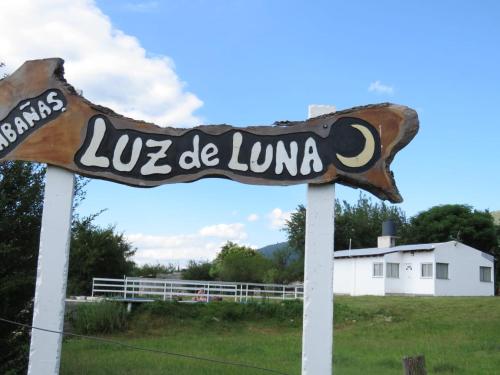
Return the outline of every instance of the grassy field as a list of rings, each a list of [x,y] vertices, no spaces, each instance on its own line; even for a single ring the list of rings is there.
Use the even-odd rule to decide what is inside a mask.
[[[425,354],[429,374],[500,374],[500,298],[348,297],[337,297],[335,308],[335,332],[334,365],[337,374],[402,374],[401,358],[407,355]],[[190,315],[188,310],[163,316],[146,312],[135,314],[126,332],[104,336],[122,342],[143,347],[249,364],[274,369],[287,374],[300,374],[301,348],[301,329],[300,312],[296,313],[298,319],[293,319],[293,314],[275,319],[243,319],[233,312],[222,316],[216,314],[210,319],[210,311],[201,318]],[[61,368],[63,374],[267,374],[261,370],[239,368],[127,349],[122,347],[79,339],[70,339],[64,341]]]

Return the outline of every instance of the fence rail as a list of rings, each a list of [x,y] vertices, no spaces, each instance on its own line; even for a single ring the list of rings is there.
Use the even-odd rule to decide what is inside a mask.
[[[295,285],[267,284],[211,281],[176,280],[144,278],[126,277],[122,279],[93,278],[92,287],[92,297],[101,296],[128,299],[135,299],[146,298],[151,299],[195,301],[206,302],[216,300],[232,300],[242,302],[246,302],[250,300],[260,300],[264,299],[279,300],[303,299],[303,285],[299,284]]]

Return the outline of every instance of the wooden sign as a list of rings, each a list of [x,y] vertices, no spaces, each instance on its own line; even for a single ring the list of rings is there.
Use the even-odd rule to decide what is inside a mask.
[[[41,162],[61,167],[88,177],[104,179],[135,186],[148,187],[169,183],[194,181],[207,177],[222,177],[244,183],[266,185],[319,184],[333,181],[366,189],[382,199],[398,202],[402,201],[389,167],[394,155],[412,139],[418,130],[418,118],[416,112],[408,107],[386,103],[355,108],[298,122],[282,121],[272,125],[241,128],[224,125],[199,126],[191,129],[165,128],[124,117],[107,108],[93,104],[80,95],[64,80],[63,59],[53,59],[27,61],[16,72],[0,81],[0,160],[21,160]]]

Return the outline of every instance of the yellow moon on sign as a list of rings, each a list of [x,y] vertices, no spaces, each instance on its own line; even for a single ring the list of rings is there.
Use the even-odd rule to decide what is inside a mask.
[[[358,124],[353,124],[351,126],[361,132],[365,139],[365,144],[364,148],[358,155],[351,157],[347,157],[337,153],[336,155],[339,161],[343,164],[348,167],[354,168],[358,168],[364,166],[370,161],[374,154],[375,150],[375,141],[373,135],[368,128],[362,125]]]

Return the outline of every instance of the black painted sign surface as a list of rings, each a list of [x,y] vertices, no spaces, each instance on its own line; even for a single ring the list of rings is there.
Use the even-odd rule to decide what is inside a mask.
[[[126,129],[116,129],[107,116],[97,115],[90,119],[83,144],[75,156],[75,163],[83,170],[96,172],[104,171],[121,176],[129,176],[137,179],[158,180],[207,170],[214,175],[219,175],[225,171],[247,176],[272,180],[301,180],[322,175],[331,164],[344,171],[358,173],[368,170],[380,157],[380,138],[376,129],[369,123],[359,118],[345,117],[334,122],[329,128],[329,135],[324,138],[311,131],[294,133],[291,126],[288,133],[277,135],[260,135],[249,132],[244,129],[231,128],[219,135],[208,134],[201,129],[194,129],[178,136],[155,134]]]
[[[6,155],[34,131],[53,120],[66,110],[67,100],[59,89],[51,89],[36,97],[26,99],[22,101],[12,109],[8,115],[0,121],[0,158]]]

